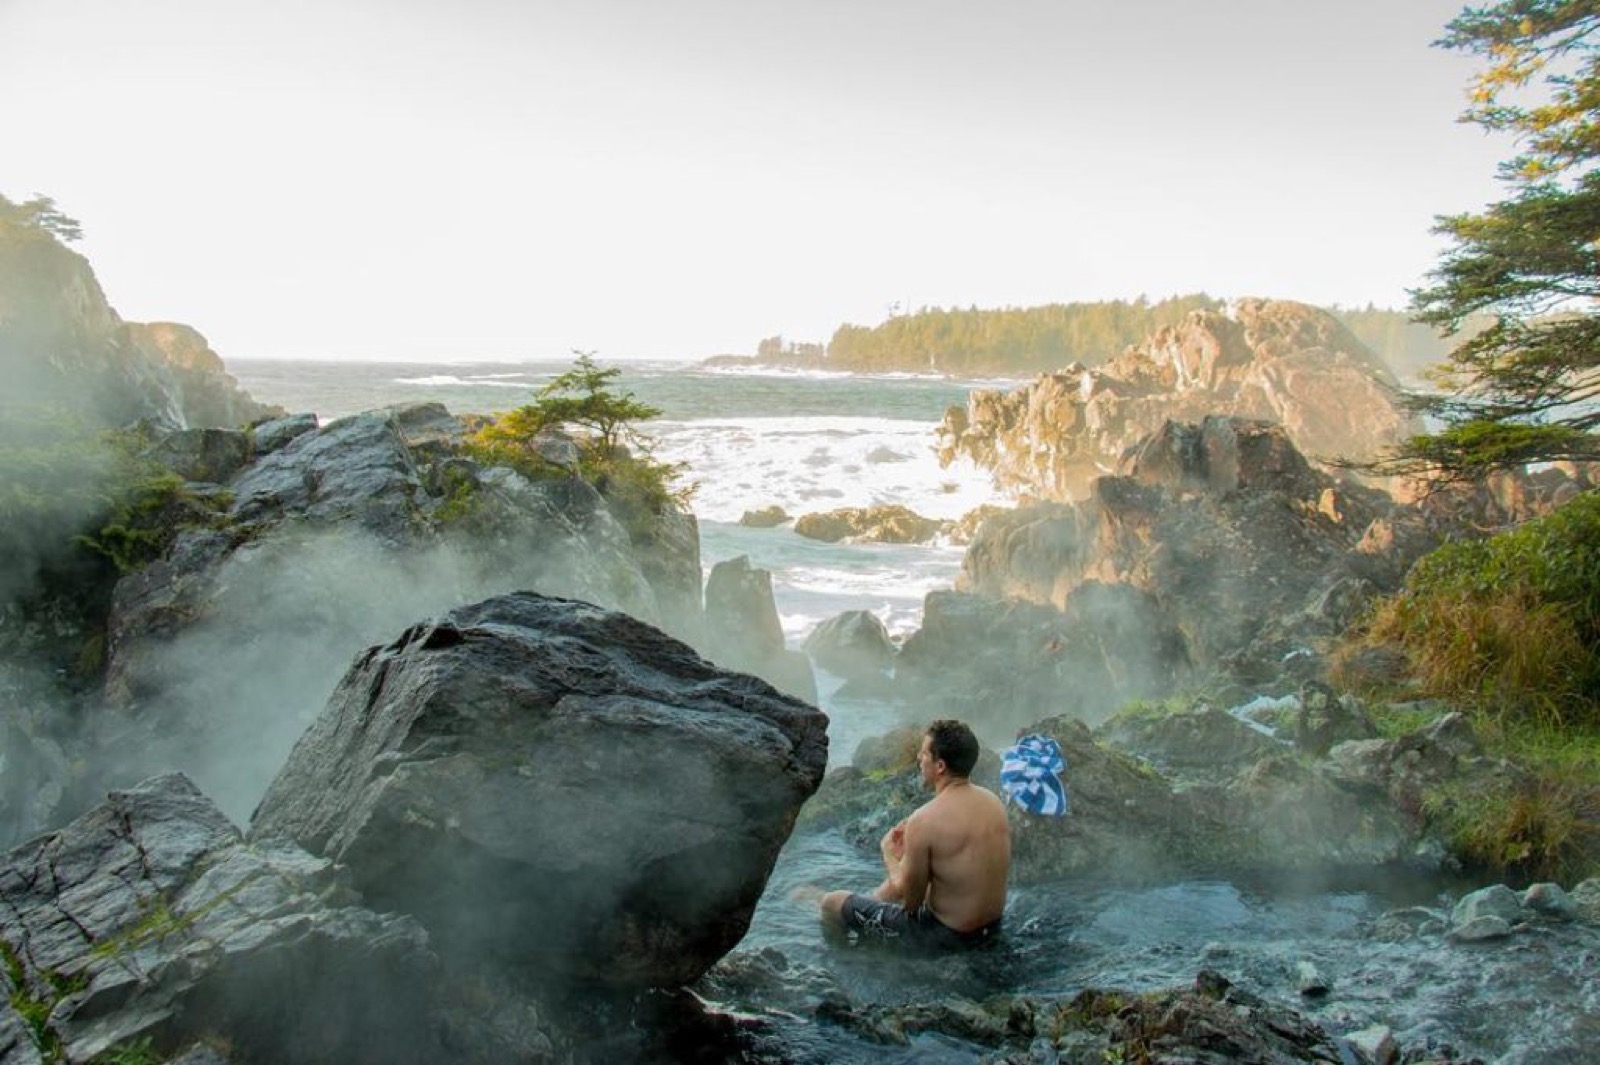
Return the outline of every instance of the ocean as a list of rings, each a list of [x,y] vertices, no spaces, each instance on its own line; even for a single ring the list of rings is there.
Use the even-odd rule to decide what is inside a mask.
[[[929,518],[954,519],[998,498],[988,475],[967,463],[941,469],[934,450],[934,431],[948,406],[963,406],[973,388],[1015,387],[1014,380],[964,380],[908,374],[863,375],[742,368],[712,369],[687,361],[606,362],[623,371],[614,386],[663,412],[641,426],[661,460],[685,463],[697,487],[691,505],[700,522],[703,569],[741,555],[772,574],[774,595],[788,645],[796,649],[820,622],[846,610],[870,609],[900,638],[919,628],[924,597],[932,590],[953,586],[964,549],[950,545],[828,544],[800,537],[787,525],[763,530],[738,524],[745,511],[776,505],[793,517],[836,508],[897,503]],[[329,419],[400,402],[437,401],[457,413],[499,413],[531,401],[540,387],[572,365],[568,360],[509,363],[434,363],[232,360],[227,368],[257,400]],[[846,764],[859,740],[894,725],[892,707],[867,703],[833,704],[841,679],[818,673],[819,701],[830,716],[831,761]]]

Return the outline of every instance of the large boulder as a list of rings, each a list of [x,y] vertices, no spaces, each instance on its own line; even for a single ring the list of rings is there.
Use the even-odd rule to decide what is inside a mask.
[[[291,841],[347,865],[354,883],[373,905],[417,915],[450,956],[491,956],[539,981],[570,980],[627,987],[676,986],[694,979],[739,941],[802,802],[816,789],[827,761],[826,717],[752,677],[722,672],[679,642],[625,615],[577,602],[517,593],[457,609],[359,657],[261,802],[250,833],[255,842]]]
[[[201,1036],[228,1041],[245,1060],[431,1061],[450,1056],[439,1042],[431,1005],[440,991],[439,966],[421,926],[408,916],[376,914],[350,903],[331,862],[286,845],[246,846],[234,825],[183,776],[171,773],[109,796],[106,802],[65,827],[14,849],[0,860],[0,949],[6,962],[3,982],[12,1008],[0,1033],[0,1063],[97,1060],[106,1051],[148,1040],[161,1053]]]
[[[804,641],[803,648],[822,669],[846,679],[871,679],[882,675],[892,670],[896,649],[883,622],[870,611],[854,609],[824,620]]]

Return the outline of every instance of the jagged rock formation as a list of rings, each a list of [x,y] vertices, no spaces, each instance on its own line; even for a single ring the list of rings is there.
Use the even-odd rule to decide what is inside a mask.
[[[277,410],[257,403],[239,388],[201,335],[189,327],[170,323],[126,324],[110,306],[87,260],[43,232],[0,224],[0,371],[6,379],[6,399],[12,403],[42,404],[79,413],[97,424],[118,425],[145,418],[173,428],[234,427],[272,415]]]
[[[1315,671],[1315,640],[1338,633],[1375,592],[1392,588],[1413,559],[1438,543],[1438,530],[1379,491],[1335,481],[1311,468],[1278,425],[1212,417],[1197,425],[1166,424],[1133,452],[1124,475],[1101,477],[1081,504],[1039,503],[992,516],[980,527],[964,558],[958,594],[936,593],[926,601],[923,629],[906,642],[896,672],[917,696],[935,699],[958,715],[967,701],[998,729],[1065,712],[1095,722],[1128,700],[1163,696],[1190,681],[1220,672],[1254,683],[1271,683],[1292,667]]]
[[[1397,403],[1395,378],[1331,315],[1315,308],[1285,301],[1241,299],[1229,314],[1199,310],[1093,371],[1077,365],[1040,377],[1030,386],[1010,393],[975,391],[965,409],[951,408],[939,431],[942,462],[964,456],[993,471],[998,485],[1022,495],[1058,501],[1082,500],[1097,477],[1118,470],[1123,454],[1167,421],[1198,421],[1213,414],[1281,423],[1297,450],[1316,458],[1370,458],[1380,448],[1420,429]]]
[[[546,982],[570,979],[625,987],[676,986],[694,979],[739,941],[802,802],[816,789],[827,761],[826,717],[751,677],[721,672],[669,637],[622,614],[571,601],[516,594],[459,609],[360,656],[264,798],[251,828],[253,841],[293,841],[348,866],[355,884],[373,904],[419,916],[441,949],[468,957],[488,955]]]
[[[223,1036],[254,1060],[427,1061],[450,1057],[437,1036],[436,1016],[444,985],[423,928],[410,916],[376,914],[341,897],[333,863],[288,846],[248,847],[235,827],[186,778],[172,773],[110,796],[104,804],[65,827],[13,850],[0,861],[0,952],[4,953],[9,1008],[0,1012],[0,1063],[20,1065],[54,1061],[84,1062],[138,1039],[153,1039],[164,1051],[198,1036]]]
[[[663,516],[664,535],[639,548],[594,488],[573,474],[535,482],[503,467],[482,468],[453,449],[463,426],[439,404],[415,404],[353,416],[319,428],[269,422],[276,446],[219,485],[191,489],[225,493],[226,507],[213,521],[180,527],[165,555],[117,583],[107,626],[105,698],[120,713],[106,722],[105,764],[89,775],[93,785],[136,779],[172,764],[187,769],[231,814],[245,816],[357,651],[391,636],[411,620],[494,594],[529,588],[618,608],[692,638],[699,632],[698,541],[691,515]]]
[[[816,686],[809,659],[801,652],[788,650],[773,596],[770,571],[752,566],[747,555],[716,562],[706,580],[704,652],[721,666],[760,676],[785,692],[812,703],[817,700]]]

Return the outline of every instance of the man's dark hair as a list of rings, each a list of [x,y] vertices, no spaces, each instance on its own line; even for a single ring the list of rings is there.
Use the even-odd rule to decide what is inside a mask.
[[[950,719],[939,719],[929,725],[926,731],[930,741],[929,749],[933,759],[944,761],[950,773],[955,776],[964,778],[969,776],[979,757],[980,748],[977,739],[969,727],[961,721]]]

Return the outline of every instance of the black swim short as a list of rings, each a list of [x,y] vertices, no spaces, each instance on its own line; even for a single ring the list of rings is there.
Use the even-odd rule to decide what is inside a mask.
[[[899,903],[883,901],[867,895],[852,894],[843,903],[841,914],[846,935],[863,944],[883,943],[923,951],[967,949],[991,941],[1000,931],[1001,919],[971,931],[959,932],[941,923],[925,905],[909,912]]]

